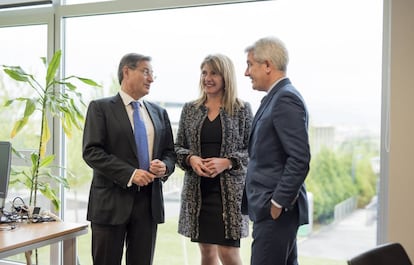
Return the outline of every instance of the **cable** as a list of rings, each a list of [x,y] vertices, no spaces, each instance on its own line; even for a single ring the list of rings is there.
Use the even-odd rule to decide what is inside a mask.
[[[29,209],[22,198],[20,197],[15,197],[12,202],[12,213],[14,210],[20,215],[25,213],[26,215],[29,211]],[[19,200],[20,200],[21,204],[17,204],[16,201]]]

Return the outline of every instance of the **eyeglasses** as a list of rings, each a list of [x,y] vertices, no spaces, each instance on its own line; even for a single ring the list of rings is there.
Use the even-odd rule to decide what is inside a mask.
[[[147,68],[143,68],[145,69],[137,69],[143,73],[144,77],[150,77],[155,80],[156,78],[156,77],[153,71]]]

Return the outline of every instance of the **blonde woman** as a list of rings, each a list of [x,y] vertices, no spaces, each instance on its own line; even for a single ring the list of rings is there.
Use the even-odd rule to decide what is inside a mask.
[[[227,56],[220,54],[214,54],[206,57],[201,64],[200,85],[200,98],[185,104],[181,114],[175,147],[178,166],[185,171],[184,181],[181,197],[181,206],[178,232],[199,244],[202,265],[218,265],[219,261],[224,265],[242,265],[239,251],[241,238],[248,236],[248,217],[241,214],[241,206],[248,155],[247,151],[248,141],[252,119],[252,113],[250,105],[237,98],[237,92],[234,65]]]

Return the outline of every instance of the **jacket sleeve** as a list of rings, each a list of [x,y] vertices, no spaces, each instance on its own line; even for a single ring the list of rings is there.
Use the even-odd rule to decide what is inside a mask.
[[[195,152],[190,150],[188,135],[189,135],[187,131],[190,125],[187,123],[189,115],[190,107],[189,103],[186,103],[183,107],[180,118],[175,144],[175,150],[177,157],[177,164],[181,169],[185,170],[189,170],[191,168],[190,167],[187,163],[187,159],[188,155],[192,154],[196,154]]]
[[[126,159],[129,155],[125,153],[129,150],[124,144],[124,142],[116,144],[114,142],[113,136],[121,133],[121,128],[112,128],[115,126],[111,126],[113,118],[107,113],[111,112],[106,104],[109,103],[102,101],[92,101],[89,105],[86,117],[83,138],[83,160],[94,170],[94,174],[98,174],[103,177],[108,181],[116,184],[122,187],[126,188],[130,178],[135,168],[133,162]],[[122,132],[124,136],[126,132]]]

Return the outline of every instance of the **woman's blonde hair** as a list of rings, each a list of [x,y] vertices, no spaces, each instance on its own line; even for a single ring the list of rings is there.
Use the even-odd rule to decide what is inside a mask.
[[[235,110],[239,109],[243,106],[243,102],[238,99],[237,94],[237,83],[235,73],[235,69],[233,63],[230,58],[222,54],[213,54],[207,56],[202,62],[200,66],[201,71],[203,69],[204,65],[208,65],[223,78],[223,86],[224,84],[223,93],[222,104],[224,109],[228,114],[233,115]],[[204,90],[203,85],[203,80],[204,79],[200,78],[199,86],[200,90],[200,96],[195,102],[196,106],[200,106],[205,103],[207,99],[207,95]]]

